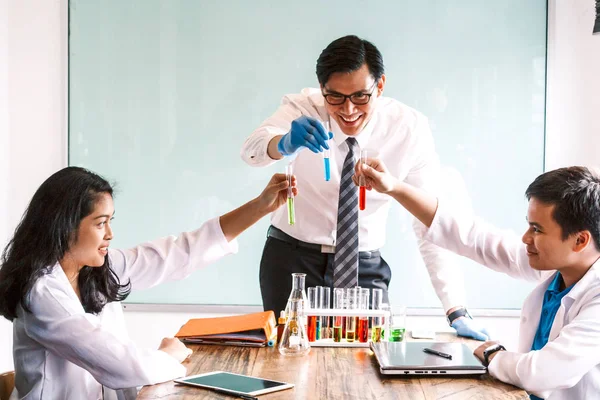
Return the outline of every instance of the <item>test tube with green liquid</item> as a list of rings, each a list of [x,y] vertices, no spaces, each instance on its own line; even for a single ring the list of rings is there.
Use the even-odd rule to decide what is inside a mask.
[[[287,199],[288,221],[289,225],[295,225],[295,218],[294,199],[292,189],[292,181],[293,169],[291,163],[286,166],[286,177],[288,181]]]

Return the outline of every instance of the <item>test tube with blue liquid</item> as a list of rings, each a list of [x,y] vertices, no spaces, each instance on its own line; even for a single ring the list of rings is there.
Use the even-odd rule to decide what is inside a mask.
[[[325,181],[330,181],[331,177],[330,155],[330,149],[324,149],[323,151],[324,171]],[[327,141],[328,143],[329,145],[329,141]]]
[[[331,177],[331,173],[330,156],[331,154],[330,147],[331,149],[330,140],[325,141],[330,149],[323,149],[324,174],[325,181],[330,181]],[[323,125],[326,131],[327,135],[329,135],[329,123],[324,121]]]
[[[286,166],[286,177],[288,181],[287,198],[288,221],[289,225],[295,225],[295,218],[294,199],[292,189],[292,183],[293,169],[291,163]]]

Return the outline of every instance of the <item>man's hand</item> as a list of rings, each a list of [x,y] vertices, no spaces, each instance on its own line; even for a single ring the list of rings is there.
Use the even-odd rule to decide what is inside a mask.
[[[393,190],[398,182],[398,180],[388,172],[387,168],[381,160],[374,158],[367,158],[365,165],[360,160],[355,166],[355,173],[352,178],[357,187],[359,184],[359,178],[362,174],[365,178],[366,187],[369,191],[373,189],[381,193],[388,193]]]
[[[496,344],[500,343],[496,341],[487,341],[475,349],[473,354],[483,363],[485,363],[484,356],[483,354],[486,349],[491,346],[495,344]],[[491,362],[492,360],[498,352],[496,352],[489,356],[489,360],[487,361]]]
[[[458,336],[468,337],[472,338],[476,340],[485,341],[490,339],[490,335],[486,329],[473,319],[466,317],[460,317],[453,321],[452,326],[457,332]]]
[[[303,147],[305,147],[316,153],[322,152],[325,149],[330,149],[326,141],[333,137],[332,132],[327,132],[321,122],[313,118],[305,116],[301,116],[292,122],[290,131],[281,137],[277,149],[282,155],[287,156],[292,155]]]

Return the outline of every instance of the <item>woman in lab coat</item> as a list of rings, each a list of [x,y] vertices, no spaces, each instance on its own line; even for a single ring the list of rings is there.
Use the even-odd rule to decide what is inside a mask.
[[[194,271],[216,261],[225,255],[237,251],[236,237],[261,218],[279,207],[286,201],[288,183],[284,174],[275,174],[261,194],[253,200],[223,216],[207,221],[197,230],[143,244],[128,250],[117,250],[108,247],[114,235],[110,225],[114,214],[112,188],[105,179],[83,168],[67,167],[53,174],[36,191],[20,223],[2,256],[0,271],[0,313],[13,322],[14,343],[15,387],[12,398],[37,399],[68,399],[135,398],[136,387],[162,382],[184,376],[187,369],[180,363],[192,352],[175,338],[164,338],[158,350],[137,347],[128,337],[120,304],[132,290],[148,288],[169,280],[183,279]]]
[[[475,350],[475,355],[487,365],[489,373],[498,379],[523,388],[532,394],[532,399],[585,399],[600,398],[600,260],[600,174],[585,167],[562,168],[542,174],[527,188],[529,228],[520,240],[516,235],[490,226],[475,218],[463,208],[449,205],[446,198],[439,199],[392,177],[380,160],[369,159],[366,166],[356,165],[355,182],[362,173],[367,179],[367,188],[389,194],[425,225],[420,232],[423,238],[493,269],[517,278],[539,281],[538,285],[525,300],[522,308],[518,351],[508,351],[495,342],[487,342]]]

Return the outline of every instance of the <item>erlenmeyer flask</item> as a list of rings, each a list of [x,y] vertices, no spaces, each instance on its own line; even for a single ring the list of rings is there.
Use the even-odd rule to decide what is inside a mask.
[[[299,314],[300,320],[304,326],[306,331],[307,317],[304,311],[308,306],[308,302],[305,287],[305,282],[306,274],[302,273],[292,273],[292,288],[286,307],[285,311],[288,318],[290,314],[290,309],[292,301],[297,301],[301,302],[297,306],[297,311]]]
[[[284,330],[281,341],[278,347],[280,353],[286,356],[302,356],[308,354],[310,350],[310,346],[305,326],[303,322],[304,299],[289,298],[288,303],[288,318]]]

